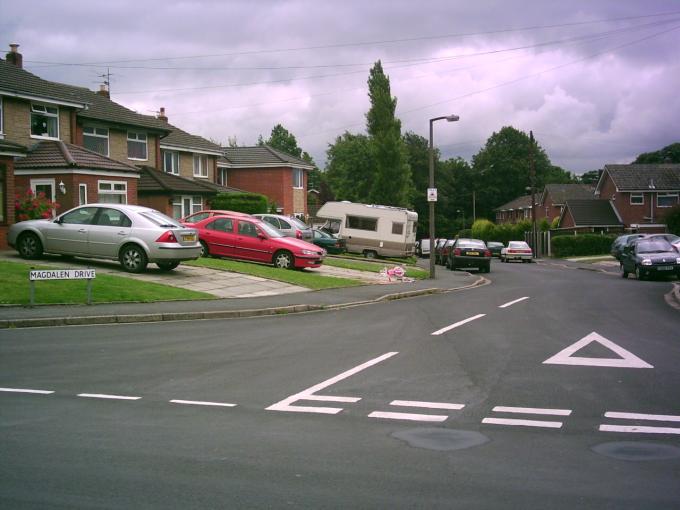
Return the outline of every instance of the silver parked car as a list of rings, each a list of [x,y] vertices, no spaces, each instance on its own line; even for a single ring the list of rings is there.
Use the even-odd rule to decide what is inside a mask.
[[[154,263],[162,270],[168,271],[177,267],[181,261],[197,259],[200,255],[201,247],[196,230],[181,225],[175,220],[156,210],[144,206],[111,204],[88,204],[67,211],[53,220],[46,219],[22,221],[11,226],[8,233],[8,244],[17,250],[21,257],[28,259],[38,258],[44,253],[118,260],[126,271],[135,273],[142,272],[149,262]]]
[[[280,215],[270,214],[254,214],[253,216],[257,217],[268,223],[280,231],[287,237],[292,237],[305,240],[312,242],[313,236],[312,228],[297,218]]]

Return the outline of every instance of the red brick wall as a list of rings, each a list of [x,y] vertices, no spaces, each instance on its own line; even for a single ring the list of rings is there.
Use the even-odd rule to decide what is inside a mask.
[[[5,193],[3,198],[4,208],[4,220],[0,222],[0,250],[8,249],[7,240],[7,233],[9,226],[15,222],[15,211],[14,207],[15,191],[15,182],[13,161],[13,157],[0,157],[0,170],[4,170],[5,180]]]
[[[228,185],[246,191],[258,193],[265,195],[271,201],[276,202],[278,207],[283,207],[283,214],[293,214],[293,201],[292,168],[280,168],[252,169],[228,169]]]
[[[171,201],[172,197],[169,195],[143,195],[138,198],[138,204],[155,209],[171,217],[173,216],[172,205]]]

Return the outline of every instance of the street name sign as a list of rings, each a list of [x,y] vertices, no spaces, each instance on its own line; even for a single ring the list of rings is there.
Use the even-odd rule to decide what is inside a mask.
[[[44,270],[30,270],[29,276],[29,280],[33,281],[44,280],[56,280],[79,279],[92,279],[96,277],[96,273],[95,269],[48,269]]]

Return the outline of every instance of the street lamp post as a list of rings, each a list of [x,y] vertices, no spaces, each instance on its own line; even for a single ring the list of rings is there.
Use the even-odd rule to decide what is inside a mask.
[[[434,175],[434,158],[433,135],[433,126],[434,122],[445,119],[448,122],[454,122],[459,120],[459,116],[455,115],[450,115],[433,118],[429,120],[429,188],[428,192],[429,212],[429,234],[430,252],[429,259],[430,265],[430,278],[434,280],[435,276],[434,241],[435,235],[435,216],[434,216],[436,196],[436,191],[430,192],[430,190],[435,190]]]

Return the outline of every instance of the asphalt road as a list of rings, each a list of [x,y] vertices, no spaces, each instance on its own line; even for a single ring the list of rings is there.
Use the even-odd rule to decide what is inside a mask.
[[[251,319],[0,331],[0,508],[529,508],[656,509],[680,508],[680,313],[663,302],[670,282],[641,282],[602,272],[571,269],[552,264],[494,264],[489,278],[493,284],[471,290],[329,312]]]

